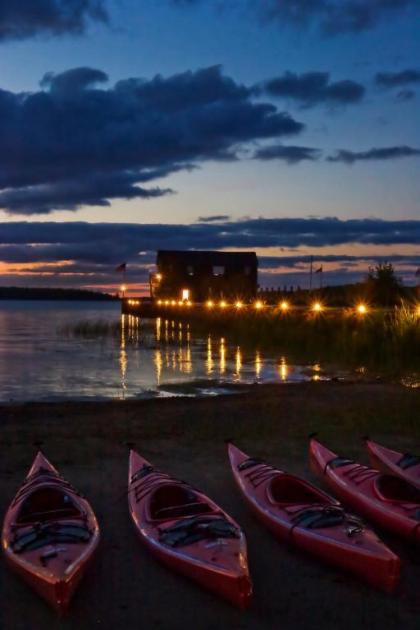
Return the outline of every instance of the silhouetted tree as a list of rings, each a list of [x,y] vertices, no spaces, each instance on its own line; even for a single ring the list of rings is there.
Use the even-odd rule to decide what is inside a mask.
[[[376,305],[388,307],[397,304],[402,296],[403,292],[402,284],[396,275],[392,263],[378,263],[375,267],[370,267],[366,281],[367,294],[370,300]]]

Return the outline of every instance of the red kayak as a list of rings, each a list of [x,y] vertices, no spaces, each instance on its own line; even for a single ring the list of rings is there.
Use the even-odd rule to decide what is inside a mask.
[[[233,445],[229,444],[228,449],[230,462],[235,480],[252,511],[275,536],[284,542],[291,543],[325,561],[348,571],[372,584],[389,592],[393,591],[399,582],[400,568],[400,560],[377,536],[356,517],[345,512],[337,501],[305,480],[275,468],[260,460],[251,458]]]
[[[248,569],[246,540],[244,534],[237,523],[217,505],[201,492],[185,483],[155,469],[150,463],[135,452],[131,450],[129,464],[129,510],[141,540],[159,560],[172,569],[196,581],[202,586],[225,598],[239,607],[244,607],[249,604],[252,592],[252,586]]]
[[[366,445],[372,465],[384,472],[393,474],[399,476],[420,489],[420,456],[414,455],[410,453],[404,453],[392,450],[381,445],[371,440],[366,440]]]
[[[16,495],[5,516],[2,535],[2,545],[7,562],[39,595],[60,612],[64,612],[97,547],[99,540],[99,527],[94,513],[88,502],[63,478],[41,452],[39,452],[23,484]]]
[[[377,470],[360,464],[352,460],[341,457],[325,447],[313,437],[310,442],[309,455],[310,464],[312,471],[323,478],[329,487],[344,503],[349,505],[356,511],[379,526],[412,542],[420,543],[420,490],[402,479],[393,475],[383,474]]]

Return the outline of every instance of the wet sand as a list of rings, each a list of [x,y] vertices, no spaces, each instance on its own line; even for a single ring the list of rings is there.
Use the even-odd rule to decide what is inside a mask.
[[[279,628],[368,629],[419,628],[420,553],[387,536],[382,536],[404,559],[402,582],[397,595],[388,596],[275,540],[250,514],[232,483],[223,440],[233,437],[245,451],[312,479],[306,464],[307,434],[315,430],[333,449],[368,463],[359,437],[366,434],[402,450],[420,450],[420,391],[386,384],[309,383],[296,385],[254,386],[247,393],[202,399],[178,399],[95,403],[41,403],[0,407],[0,514],[4,513],[32,461],[38,442],[63,475],[90,499],[102,526],[102,543],[96,560],[79,588],[67,617],[59,621],[54,612],[0,562],[0,629],[9,630],[120,628],[198,629],[233,628],[254,630]],[[249,610],[242,612],[158,564],[139,543],[128,516],[126,494],[128,445],[132,444],[157,466],[200,487],[235,517],[247,532],[250,566],[254,582],[254,600]]]

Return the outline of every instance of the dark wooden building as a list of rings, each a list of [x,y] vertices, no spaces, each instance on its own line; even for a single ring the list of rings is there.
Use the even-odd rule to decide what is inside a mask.
[[[190,300],[194,302],[203,302],[210,299],[243,300],[252,300],[257,294],[257,277],[258,265],[256,252],[187,251],[160,250],[157,254],[156,266],[158,271],[151,277],[151,289],[152,297],[164,299]]]

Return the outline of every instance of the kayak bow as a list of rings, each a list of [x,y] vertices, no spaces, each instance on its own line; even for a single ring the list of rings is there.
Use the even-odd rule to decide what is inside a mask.
[[[366,445],[372,465],[384,472],[394,474],[413,484],[420,489],[420,457],[411,453],[403,453],[385,447],[367,438]]]
[[[323,478],[329,487],[344,503],[349,505],[356,511],[379,526],[414,543],[420,543],[420,490],[402,479],[393,475],[383,474],[377,470],[360,464],[352,460],[341,457],[324,446],[313,437],[310,442],[309,453],[310,466],[314,473]]]
[[[207,496],[185,483],[155,469],[150,463],[135,452],[131,450],[129,462],[129,510],[140,539],[159,560],[170,568],[194,580],[204,587],[223,597],[239,607],[246,607],[251,600],[252,588],[248,567],[246,541],[244,533],[236,522]]]
[[[280,540],[294,545],[330,564],[350,572],[372,584],[389,592],[394,590],[399,581],[400,567],[400,560],[377,536],[356,517],[346,512],[337,501],[305,480],[275,468],[260,460],[251,458],[231,443],[228,448],[230,462],[234,478],[247,503],[260,521]]]
[[[77,586],[93,556],[99,541],[99,527],[94,513],[88,502],[63,478],[43,454],[39,451],[25,480],[8,509],[4,522],[2,536],[2,545],[7,563],[42,597],[59,612],[65,612]]]

